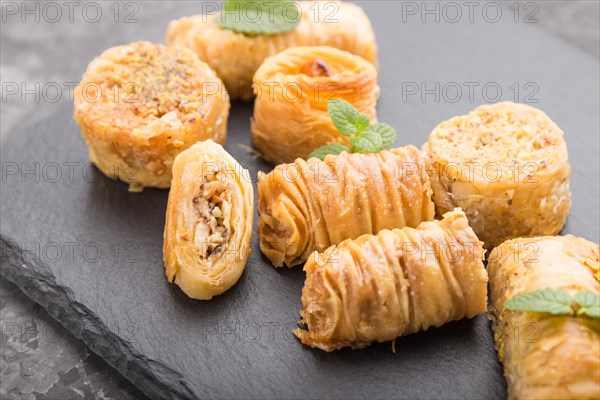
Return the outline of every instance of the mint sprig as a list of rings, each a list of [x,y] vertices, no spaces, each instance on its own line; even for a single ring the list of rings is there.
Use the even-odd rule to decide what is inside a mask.
[[[586,315],[595,319],[600,319],[600,296],[594,292],[588,291],[579,291],[575,293],[574,298],[566,290],[554,288],[546,288],[516,295],[507,301],[504,306],[508,310],[513,310],[544,313],[549,313],[555,315]]]
[[[574,313],[571,307],[573,300],[565,290],[548,288],[517,295],[508,300],[505,304],[505,308],[509,310],[516,310],[538,312],[544,312],[557,315],[570,314]]]
[[[225,29],[248,35],[271,34],[276,34],[288,32],[296,28],[301,19],[300,10],[293,0],[227,0],[224,4],[222,12],[213,20],[216,24]]]
[[[341,99],[333,99],[328,102],[328,111],[333,124],[342,136],[350,136],[350,147],[339,145],[328,145],[319,147],[309,154],[308,158],[315,157],[320,158],[322,161],[327,154],[338,154],[342,151],[347,151],[353,153],[375,153],[392,147],[397,135],[396,131],[390,125],[382,123],[376,123],[370,126],[370,119],[369,115],[359,113],[353,105],[346,101]]]
[[[325,156],[331,154],[335,155],[339,154],[344,151],[349,151],[349,147],[339,144],[333,144],[329,145],[322,146],[314,150],[309,154],[308,158],[316,157],[324,161]]]
[[[376,123],[376,124],[369,126],[367,130],[368,131],[376,132],[381,138],[382,143],[381,146],[385,149],[391,148],[394,144],[397,134],[394,128],[388,124],[382,123]]]
[[[328,112],[333,123],[337,130],[344,136],[350,136],[359,133],[369,126],[370,122],[370,116],[365,114],[360,114],[352,104],[342,99],[333,99],[328,102]]]

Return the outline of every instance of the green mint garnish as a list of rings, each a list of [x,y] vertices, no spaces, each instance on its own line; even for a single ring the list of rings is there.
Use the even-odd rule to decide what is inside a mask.
[[[342,151],[347,151],[353,153],[374,153],[391,148],[393,145],[397,134],[393,127],[387,124],[381,123],[376,123],[370,126],[370,119],[369,115],[359,113],[353,105],[346,101],[341,99],[333,99],[328,102],[328,110],[331,120],[338,131],[344,136],[350,136],[350,150],[346,146],[338,145],[328,145],[319,147],[309,154],[308,158],[315,157],[320,158],[322,161],[327,154],[338,154]]]
[[[508,300],[505,304],[505,308],[509,310],[514,310],[551,313],[556,315],[571,314],[573,313],[571,306],[573,300],[566,291],[559,289],[547,288],[517,295]]]
[[[333,124],[340,133],[345,136],[350,136],[360,132],[370,125],[370,117],[365,114],[360,114],[352,104],[342,99],[333,99],[328,102],[328,111]]]
[[[232,31],[249,35],[268,34],[276,34],[288,32],[296,28],[301,19],[300,10],[293,0],[227,0],[224,4],[223,9],[220,14],[214,19],[215,23],[221,27]]]
[[[349,152],[350,150],[348,147],[340,144],[333,144],[322,146],[314,150],[309,154],[308,158],[316,157],[324,161],[325,156],[331,154],[337,155],[344,151]]]
[[[576,315],[580,315],[584,314],[596,319],[600,319],[600,296],[594,292],[588,291],[578,291],[574,297],[576,302],[579,308]]]
[[[351,149],[353,153],[375,153],[383,149],[382,146],[382,139],[378,134],[370,132],[361,132],[361,134],[354,136],[350,139],[350,143]]]
[[[545,313],[549,313],[555,315],[585,315],[596,319],[600,318],[600,296],[590,291],[582,291],[576,292],[573,299],[566,290],[553,288],[545,288],[547,289],[538,290],[517,295],[508,300],[505,304],[506,310],[513,310]],[[577,306],[577,312],[573,307],[575,302]]]
[[[382,123],[377,123],[370,126],[365,131],[372,131],[376,133],[380,136],[382,144],[381,145],[383,149],[387,149],[391,148],[394,144],[397,134],[394,128],[388,124]]]

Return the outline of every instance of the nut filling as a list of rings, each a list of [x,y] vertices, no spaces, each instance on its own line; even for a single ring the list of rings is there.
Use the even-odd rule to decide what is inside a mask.
[[[219,176],[220,172],[216,172],[211,175],[206,175],[200,187],[199,193],[193,200],[194,208],[198,214],[198,222],[195,230],[194,239],[195,244],[201,257],[206,258],[223,252],[231,233],[227,226],[229,221],[231,209],[231,204],[228,198],[228,184]]]
[[[303,67],[301,72],[306,75],[313,77],[330,77],[332,74],[331,70],[328,66],[326,62],[320,59],[314,59],[314,60],[307,62]]]

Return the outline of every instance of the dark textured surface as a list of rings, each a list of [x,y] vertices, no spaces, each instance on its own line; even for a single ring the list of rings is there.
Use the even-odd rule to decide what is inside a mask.
[[[124,185],[101,177],[85,167],[85,148],[70,117],[69,104],[55,106],[56,116],[32,128],[15,131],[2,142],[2,163],[39,162],[41,166],[61,163],[63,176],[56,184],[41,176],[3,173],[1,236],[31,251],[16,259],[3,251],[2,273],[13,280],[93,348],[149,394],[187,394],[190,387],[196,396],[215,397],[341,396],[348,393],[353,397],[504,397],[504,385],[493,349],[488,323],[483,317],[397,340],[397,353],[392,355],[387,344],[356,352],[323,353],[302,348],[289,333],[298,314],[302,271],[273,271],[255,251],[243,278],[229,293],[207,304],[188,300],[176,289],[168,286],[164,278],[160,250],[166,192],[148,191],[141,195],[127,194]],[[511,100],[511,83],[537,83],[539,105],[566,131],[574,172],[573,181],[574,203],[567,230],[598,242],[598,189],[597,184],[598,168],[598,62],[530,27],[512,23],[446,24],[394,23],[400,7],[386,2],[369,5],[369,13],[376,24],[381,48],[382,99],[379,104],[380,119],[396,126],[401,133],[399,143],[422,143],[432,127],[442,119],[466,111],[485,100],[481,95],[453,103],[430,95],[424,99],[413,95],[402,101],[402,84],[446,82],[497,82]],[[248,145],[249,106],[234,104],[228,148],[244,165],[253,162],[236,142]],[[54,261],[51,242],[66,252],[70,243],[80,244],[73,257]],[[81,249],[101,247],[103,253],[96,262],[86,261]],[[78,162],[72,182],[63,162]],[[163,17],[163,21],[191,12],[189,6]],[[124,341],[105,332],[104,325],[128,340]],[[85,50],[94,55],[106,46]],[[141,37],[157,37],[155,30]],[[179,382],[178,370],[186,381]],[[30,273],[37,279],[23,279]],[[91,179],[82,179],[84,170]],[[85,66],[86,58],[76,62]]]
[[[58,400],[75,399],[125,399],[144,398],[146,397],[101,358],[92,352],[55,320],[38,304],[30,300],[18,289],[3,278],[0,284],[0,310],[2,321],[2,334],[0,339],[2,348],[2,371],[0,381],[2,385],[1,399],[54,399]]]

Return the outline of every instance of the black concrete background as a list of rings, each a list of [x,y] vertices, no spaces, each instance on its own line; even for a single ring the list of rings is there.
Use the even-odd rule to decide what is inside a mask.
[[[142,394],[102,360],[89,351],[86,346],[72,336],[37,305],[26,297],[12,284],[0,277],[0,320],[2,328],[0,358],[0,398],[15,399],[47,398],[52,399],[118,399],[145,398]],[[81,40],[94,40],[93,34],[102,35],[102,31],[90,33],[88,27],[80,21],[73,24],[50,24],[36,23],[30,19],[25,23],[9,18],[1,26],[0,70],[2,82],[64,82],[66,77],[81,72],[80,63],[71,61],[82,56],[70,53],[64,44],[71,36],[82,36]],[[561,37],[597,58],[599,52],[598,1],[551,1],[535,2],[539,8],[537,26]],[[1,104],[1,135],[5,134],[18,126],[33,124],[51,115],[55,109],[54,104],[47,101],[36,101],[30,97],[25,102],[3,99]],[[63,68],[59,71],[46,68],[48,58],[59,57],[64,60]],[[176,4],[168,3],[156,8],[155,13],[175,13]],[[103,29],[121,29],[127,38],[127,26],[123,23]],[[151,40],[162,41],[162,27],[157,27],[156,37]],[[9,2],[3,1],[2,9],[3,15]],[[106,13],[111,4],[105,3],[102,8]],[[521,1],[523,8],[532,2]]]

